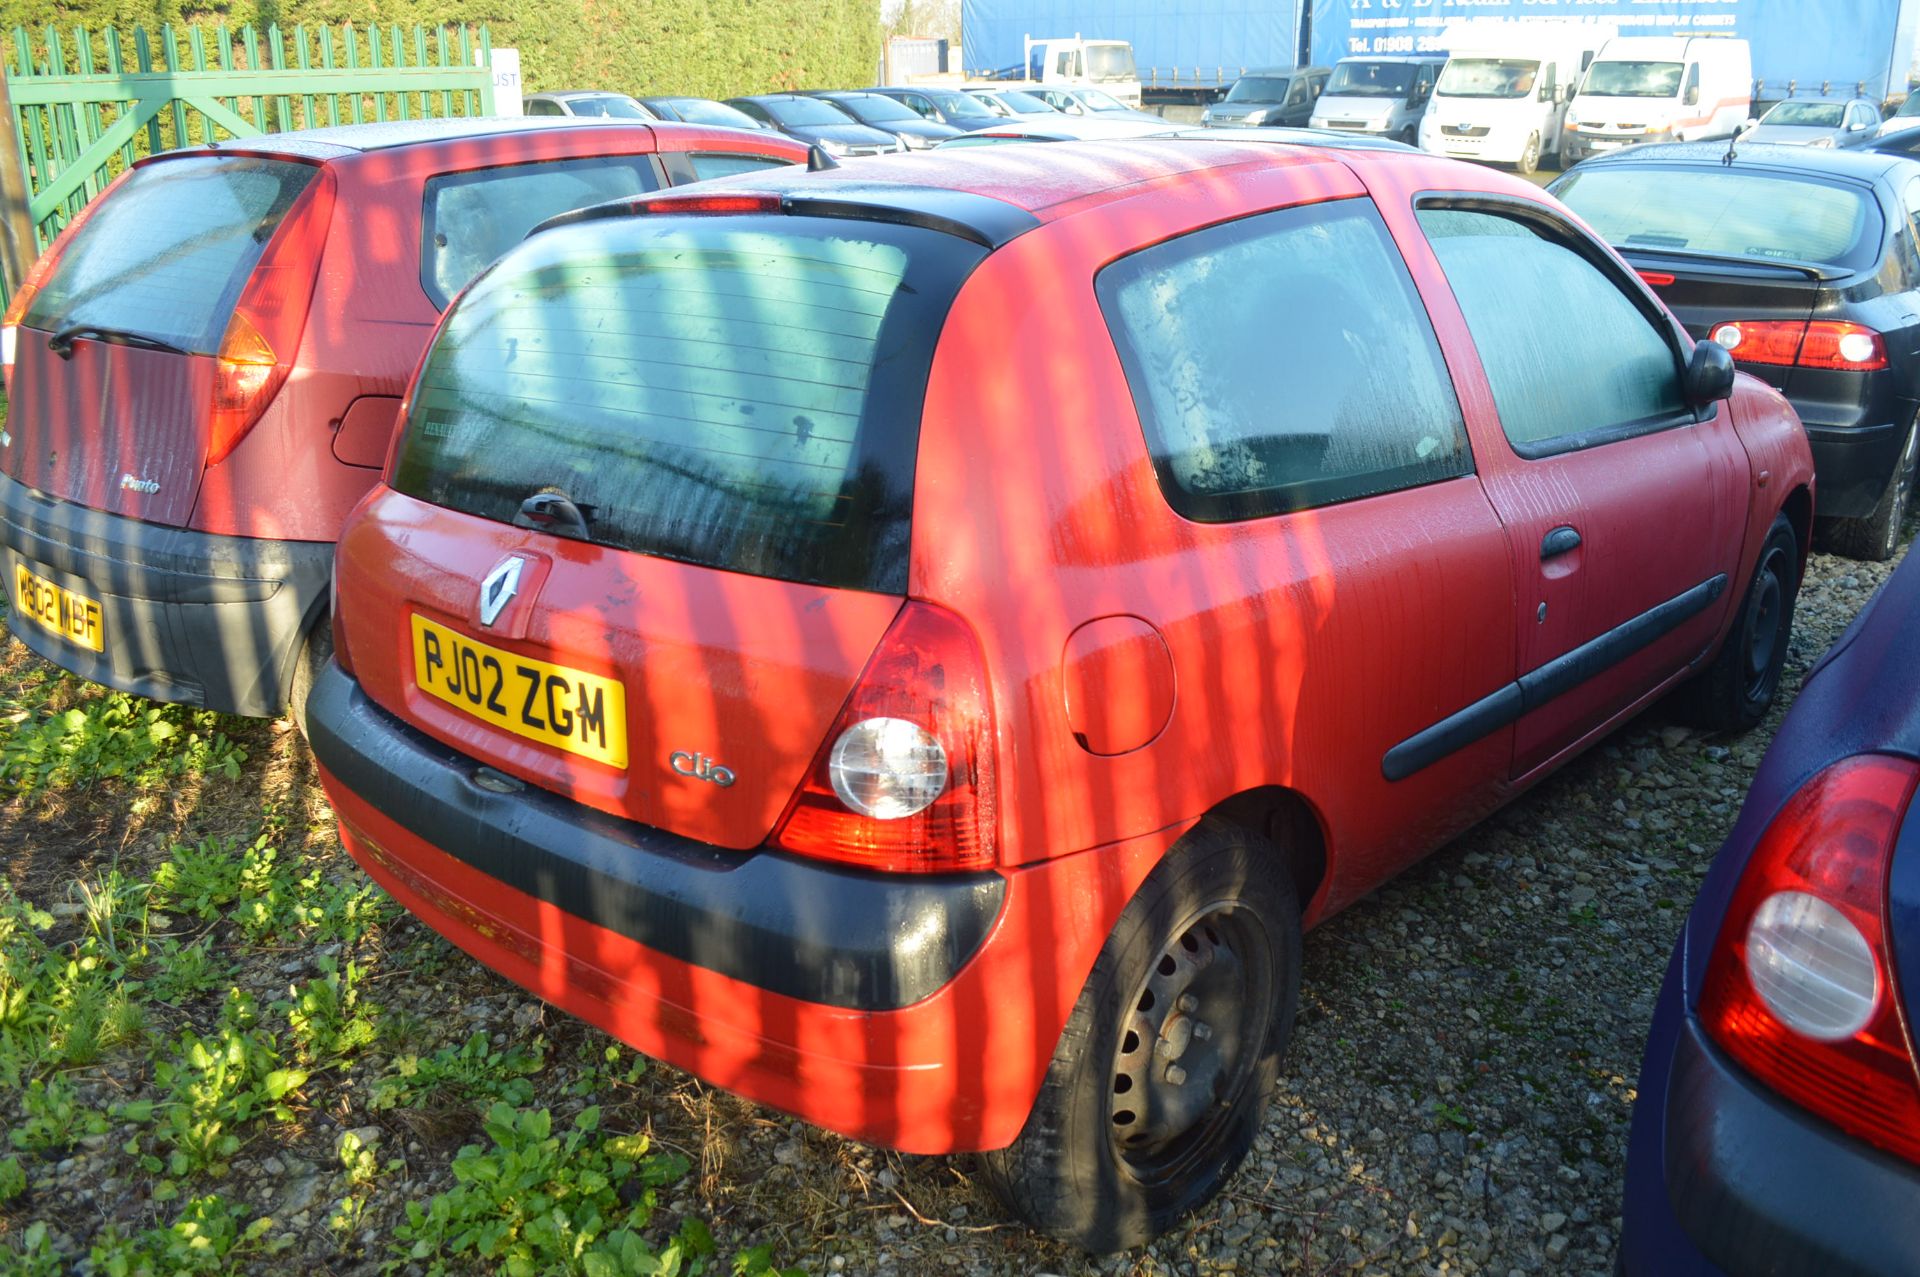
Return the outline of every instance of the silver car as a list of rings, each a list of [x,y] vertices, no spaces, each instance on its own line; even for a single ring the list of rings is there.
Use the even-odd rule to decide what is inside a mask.
[[[631,96],[617,92],[588,90],[584,91],[557,91],[532,94],[525,99],[523,109],[525,114],[532,116],[584,117],[652,121],[661,117]]]
[[[1850,148],[1863,146],[1875,137],[1882,119],[1878,105],[1865,98],[1811,97],[1787,99],[1770,108],[1744,136],[1746,142],[1812,146],[1824,148]]]

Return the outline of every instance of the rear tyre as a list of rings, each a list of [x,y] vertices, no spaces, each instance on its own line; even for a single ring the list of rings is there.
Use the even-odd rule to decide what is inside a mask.
[[[1515,166],[1516,170],[1519,174],[1531,176],[1538,171],[1541,151],[1539,134],[1531,134],[1526,145]]]
[[[1292,1026],[1299,994],[1301,931],[1296,895],[1277,848],[1235,826],[1209,818],[1183,839],[1148,877],[1109,936],[1071,1013],[1027,1123],[1011,1147],[982,1156],[983,1176],[1013,1212],[1039,1230],[1099,1254],[1141,1245],[1217,1193],[1246,1154],[1259,1127]]]
[[[296,657],[289,690],[289,710],[303,738],[308,736],[306,705],[316,679],[334,653],[330,614],[323,612],[307,634]]]
[[[1799,544],[1790,521],[1782,513],[1774,518],[1733,628],[1711,664],[1684,689],[1680,703],[1686,717],[1698,726],[1713,731],[1747,731],[1761,722],[1775,698],[1788,647],[1799,581]]]
[[[1891,558],[1896,549],[1910,504],[1916,474],[1916,456],[1920,451],[1920,424],[1910,428],[1898,462],[1878,503],[1866,517],[1855,519],[1833,519],[1827,526],[1823,540],[1832,552],[1856,560],[1878,562]]]
[[[1407,146],[1417,146],[1418,136],[1416,126],[1408,125],[1400,131],[1396,139]]]

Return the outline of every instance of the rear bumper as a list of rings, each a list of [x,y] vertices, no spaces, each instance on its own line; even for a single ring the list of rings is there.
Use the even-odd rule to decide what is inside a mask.
[[[336,663],[320,673],[308,704],[309,737],[350,854],[408,910],[489,967],[639,1049],[743,1095],[857,1139],[926,1154],[1001,1148],[1018,1135],[1073,1001],[1121,907],[1178,830],[1006,873],[924,877],[865,873],[774,852],[732,853],[606,815],[484,769],[373,704]]]
[[[1886,1277],[1911,1273],[1920,1250],[1920,1169],[1872,1149],[1794,1107],[1753,1081],[1706,1038],[1698,1022],[1684,1007],[1676,960],[1658,1003],[1633,1120],[1623,1214],[1621,1269],[1628,1274],[1668,1275],[1769,1273],[1782,1277]]]
[[[17,564],[101,604],[106,649],[100,654],[61,639],[21,617],[9,628],[29,649],[91,681],[150,698],[254,717],[276,716],[282,709],[307,626],[323,607],[334,553],[332,544],[224,536],[141,522],[41,494],[0,474],[0,544],[9,597]]]
[[[1886,489],[1900,457],[1908,422],[1903,420],[1877,424],[1841,426],[1806,425],[1814,461],[1818,492],[1817,514],[1822,517],[1859,518],[1869,515]]]

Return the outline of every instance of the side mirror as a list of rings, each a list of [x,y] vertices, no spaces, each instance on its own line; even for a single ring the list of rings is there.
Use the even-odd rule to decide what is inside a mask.
[[[1702,340],[1695,344],[1684,378],[1684,394],[1690,406],[1699,409],[1730,397],[1733,391],[1735,368],[1731,354],[1716,341]]]
[[[1691,106],[1697,106],[1700,102],[1700,88],[1697,84],[1688,88],[1685,98],[1685,104]]]
[[[1736,135],[1753,129],[1757,127],[1760,121],[1757,118],[1749,117],[1736,131]]]
[[[1863,131],[1870,126],[1863,121],[1855,120],[1847,126],[1847,132],[1858,132]]]

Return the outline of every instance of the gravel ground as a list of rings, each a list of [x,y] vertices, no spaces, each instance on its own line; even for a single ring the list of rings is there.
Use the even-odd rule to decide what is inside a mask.
[[[380,928],[363,949],[382,1011],[380,1042],[320,1087],[298,1121],[247,1141],[219,1188],[289,1232],[288,1249],[242,1262],[242,1271],[375,1274],[406,1203],[448,1188],[453,1150],[480,1137],[472,1103],[393,1109],[369,1102],[398,1055],[487,1033],[496,1049],[542,1041],[545,1065],[531,1076],[532,1103],[564,1116],[592,1100],[606,1108],[608,1129],[641,1130],[690,1159],[692,1174],[664,1194],[666,1212],[707,1217],[725,1250],[764,1240],[812,1274],[1082,1275],[1611,1272],[1625,1144],[1646,1021],[1680,923],[1792,693],[1892,568],[1815,556],[1802,592],[1780,705],[1766,727],[1742,738],[1693,735],[1657,707],[1524,798],[1307,937],[1303,1005],[1278,1096],[1252,1155],[1222,1198],[1144,1252],[1093,1260],[1010,1225],[964,1159],[912,1158],[870,1150],[747,1104],[663,1066],[615,1079],[602,1064],[608,1039],[521,993],[404,917]],[[0,811],[13,887],[42,902],[63,899],[67,882],[114,861],[134,871],[171,843],[219,830],[250,837],[263,806],[277,813],[283,856],[310,855],[341,882],[359,878],[338,848],[305,750],[284,724],[253,729],[247,773],[226,791],[180,792],[158,805],[81,795],[64,808]],[[0,1239],[38,1219],[59,1232],[61,1253],[78,1255],[109,1221],[136,1227],[173,1215],[143,1197],[114,1131],[29,1163],[34,1191],[0,1211]],[[352,1129],[387,1163],[350,1231],[328,1226],[329,1207],[347,1191],[336,1149]],[[319,954],[269,946],[246,957],[235,980],[265,999],[310,971]],[[141,1082],[117,1065],[74,1075],[92,1105]],[[32,677],[33,660],[12,646],[0,678]]]

